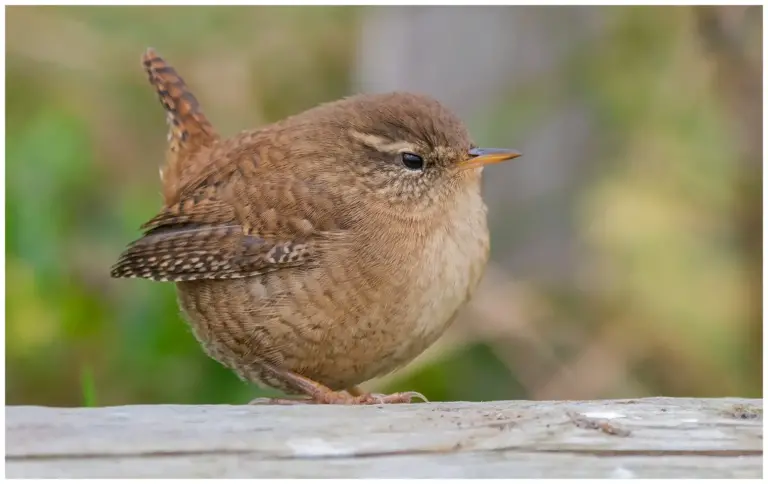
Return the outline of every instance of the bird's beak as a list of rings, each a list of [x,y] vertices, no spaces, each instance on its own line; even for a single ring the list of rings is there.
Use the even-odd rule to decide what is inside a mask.
[[[469,158],[463,161],[458,164],[459,169],[463,170],[481,167],[487,165],[494,164],[510,160],[522,156],[520,152],[512,149],[476,148],[469,151]]]

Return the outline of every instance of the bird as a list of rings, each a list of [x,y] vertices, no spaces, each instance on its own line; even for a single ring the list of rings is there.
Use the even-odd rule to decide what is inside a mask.
[[[137,278],[174,283],[181,312],[207,355],[234,372],[243,381],[282,391],[286,397],[254,399],[253,404],[333,404],[362,405],[408,403],[426,397],[415,391],[381,394],[364,392],[358,385],[403,367],[435,342],[447,329],[478,286],[489,258],[490,238],[481,180],[484,167],[522,156],[518,150],[477,148],[463,122],[446,106],[428,95],[402,91],[356,94],[320,104],[267,125],[226,137],[217,133],[177,70],[150,48],[142,55],[142,65],[165,111],[169,128],[165,162],[160,171],[163,205],[141,228],[142,235],[126,247],[110,270],[112,278]]]

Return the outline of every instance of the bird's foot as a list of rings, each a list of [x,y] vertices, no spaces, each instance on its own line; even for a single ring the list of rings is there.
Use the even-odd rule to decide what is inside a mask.
[[[315,403],[320,404],[364,405],[390,404],[409,403],[415,398],[419,398],[426,402],[427,400],[423,395],[417,392],[405,392],[390,394],[389,395],[383,394],[361,393],[356,395],[350,393],[342,392],[326,391],[328,392],[319,392],[312,396]]]
[[[409,403],[415,398],[419,398],[425,402],[429,401],[423,395],[417,392],[403,392],[386,395],[382,394],[374,394],[362,392],[359,388],[353,387],[346,391],[338,392],[307,378],[292,372],[280,369],[264,363],[264,367],[295,390],[303,392],[308,397],[286,398],[260,398],[253,400],[249,404],[260,405],[266,404],[277,405],[320,404],[367,405]]]
[[[353,401],[348,403],[350,404],[365,405],[410,403],[414,398],[418,398],[425,402],[429,402],[421,393],[413,391],[389,394],[375,394],[367,393],[351,397]]]
[[[378,394],[366,393],[358,395],[354,395],[344,392],[337,392],[330,390],[325,391],[319,390],[314,393],[313,397],[281,398],[258,398],[253,400],[248,404],[257,405],[288,405],[311,404],[344,405],[366,405],[389,404],[411,403],[414,398],[419,398],[425,402],[429,401],[423,395],[417,392],[405,392],[390,394]]]

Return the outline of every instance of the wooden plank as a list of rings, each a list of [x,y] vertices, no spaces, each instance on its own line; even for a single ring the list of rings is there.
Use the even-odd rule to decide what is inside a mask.
[[[475,403],[460,402],[381,406],[193,406],[167,405],[88,408],[6,407],[6,473],[8,477],[508,477],[689,477],[758,478],[762,476],[762,401],[753,399],[689,399],[653,398],[631,400],[544,402],[518,401]]]

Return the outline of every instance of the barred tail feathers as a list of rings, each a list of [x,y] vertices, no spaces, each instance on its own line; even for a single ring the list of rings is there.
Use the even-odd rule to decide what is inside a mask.
[[[142,63],[150,81],[166,111],[169,127],[168,139],[169,143],[165,166],[160,171],[166,205],[174,201],[179,189],[182,165],[188,157],[202,147],[211,145],[218,137],[213,127],[202,111],[196,98],[173,67],[169,64],[150,47],[142,57]]]

